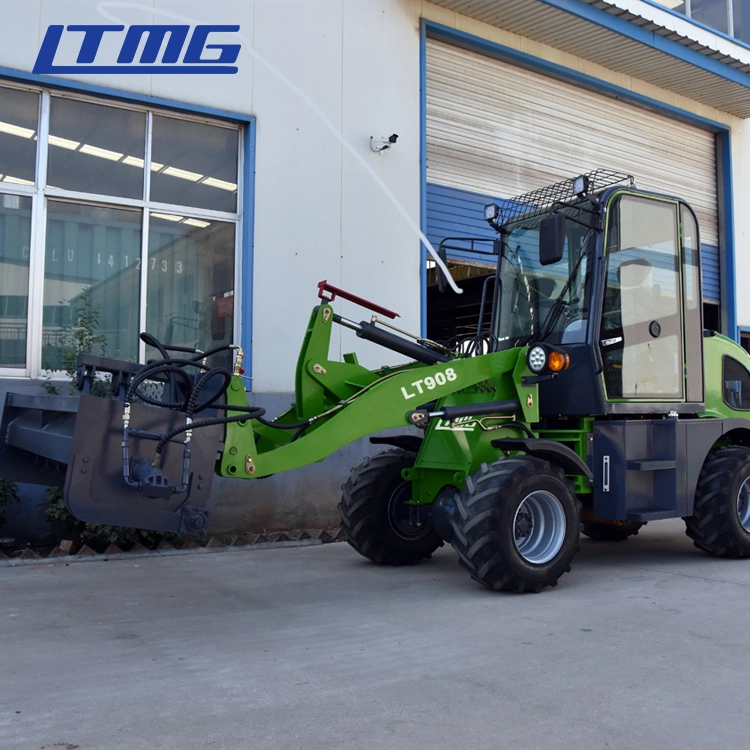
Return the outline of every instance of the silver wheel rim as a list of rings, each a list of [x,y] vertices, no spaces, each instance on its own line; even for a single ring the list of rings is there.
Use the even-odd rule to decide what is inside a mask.
[[[744,481],[739,490],[737,498],[737,512],[740,523],[746,532],[750,532],[750,477]]]
[[[563,506],[559,499],[549,491],[534,491],[526,496],[517,509],[513,520],[514,541],[519,554],[528,562],[534,564],[544,564],[554,558],[563,546],[566,530],[566,521]]]
[[[422,517],[422,508],[418,505],[409,505],[408,502],[411,498],[411,482],[402,482],[392,493],[388,503],[388,521],[391,528],[398,537],[408,542],[414,542],[420,540],[429,534],[432,529],[431,525],[425,522]]]

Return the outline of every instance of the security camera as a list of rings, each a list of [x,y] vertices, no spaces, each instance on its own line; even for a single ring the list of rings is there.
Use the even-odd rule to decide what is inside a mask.
[[[371,136],[370,139],[370,147],[373,152],[380,154],[384,151],[388,150],[391,146],[397,142],[398,134],[393,133],[389,136],[384,136],[378,139]]]

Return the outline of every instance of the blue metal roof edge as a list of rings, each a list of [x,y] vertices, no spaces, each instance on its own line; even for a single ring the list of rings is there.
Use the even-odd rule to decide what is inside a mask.
[[[637,42],[638,42],[732,82],[750,89],[750,74],[744,73],[732,67],[652,31],[643,28],[626,20],[613,15],[604,10],[600,10],[578,0],[539,0],[545,4],[564,11]]]

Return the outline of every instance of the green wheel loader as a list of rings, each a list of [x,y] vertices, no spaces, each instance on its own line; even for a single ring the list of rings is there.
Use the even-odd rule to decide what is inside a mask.
[[[490,280],[474,334],[444,343],[409,335],[392,324],[393,312],[323,282],[305,333],[297,365],[294,404],[273,420],[248,402],[237,349],[233,370],[210,365],[216,353],[174,348],[141,334],[163,357],[144,366],[84,354],[77,378],[81,399],[8,394],[3,418],[4,466],[15,465],[17,478],[40,472],[18,458],[32,453],[66,465],[65,496],[69,510],[83,521],[203,534],[211,527],[210,496],[213,475],[255,480],[309,464],[366,435],[386,449],[352,470],[339,505],[347,542],[364,557],[385,565],[413,564],[448,541],[473,579],[497,591],[538,592],[569,570],[582,532],[593,539],[615,541],[627,538],[649,521],[682,516],[695,545],[716,557],[750,557],[750,357],[734,341],[703,328],[698,224],[692,209],[680,198],[640,191],[628,175],[599,170],[485,208],[485,218],[496,231],[497,270]],[[337,362],[328,358],[333,326],[343,326],[411,361],[374,370],[361,366],[353,352]],[[368,310],[361,322],[344,318],[334,310],[337,296]],[[110,397],[90,395],[105,375]]]

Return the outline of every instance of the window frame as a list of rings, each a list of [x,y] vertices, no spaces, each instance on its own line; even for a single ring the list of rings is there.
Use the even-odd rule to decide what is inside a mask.
[[[139,331],[144,330],[146,318],[148,249],[151,213],[178,213],[186,218],[220,221],[234,224],[234,300],[233,341],[240,342],[243,332],[243,280],[249,277],[244,265],[253,261],[251,255],[243,251],[243,240],[251,227],[245,225],[245,217],[249,215],[248,225],[253,221],[248,199],[252,186],[245,184],[253,172],[246,161],[254,156],[246,153],[253,145],[246,137],[254,135],[254,118],[242,115],[222,117],[190,110],[176,102],[171,108],[133,98],[98,95],[79,90],[31,85],[2,77],[0,87],[26,91],[39,95],[35,180],[34,186],[0,182],[0,194],[26,196],[32,199],[29,256],[28,314],[26,318],[26,367],[0,367],[0,378],[19,378],[62,377],[64,372],[44,369],[42,361],[43,305],[48,199],[94,206],[132,208],[141,212],[141,247],[140,304],[138,313]],[[50,108],[52,96],[146,113],[142,198],[128,198],[47,187],[46,182],[49,146]],[[153,119],[154,115],[234,130],[237,136],[237,162],[236,167],[237,189],[235,213],[160,202],[150,201],[150,171]],[[145,363],[146,344],[138,339],[138,360]]]

